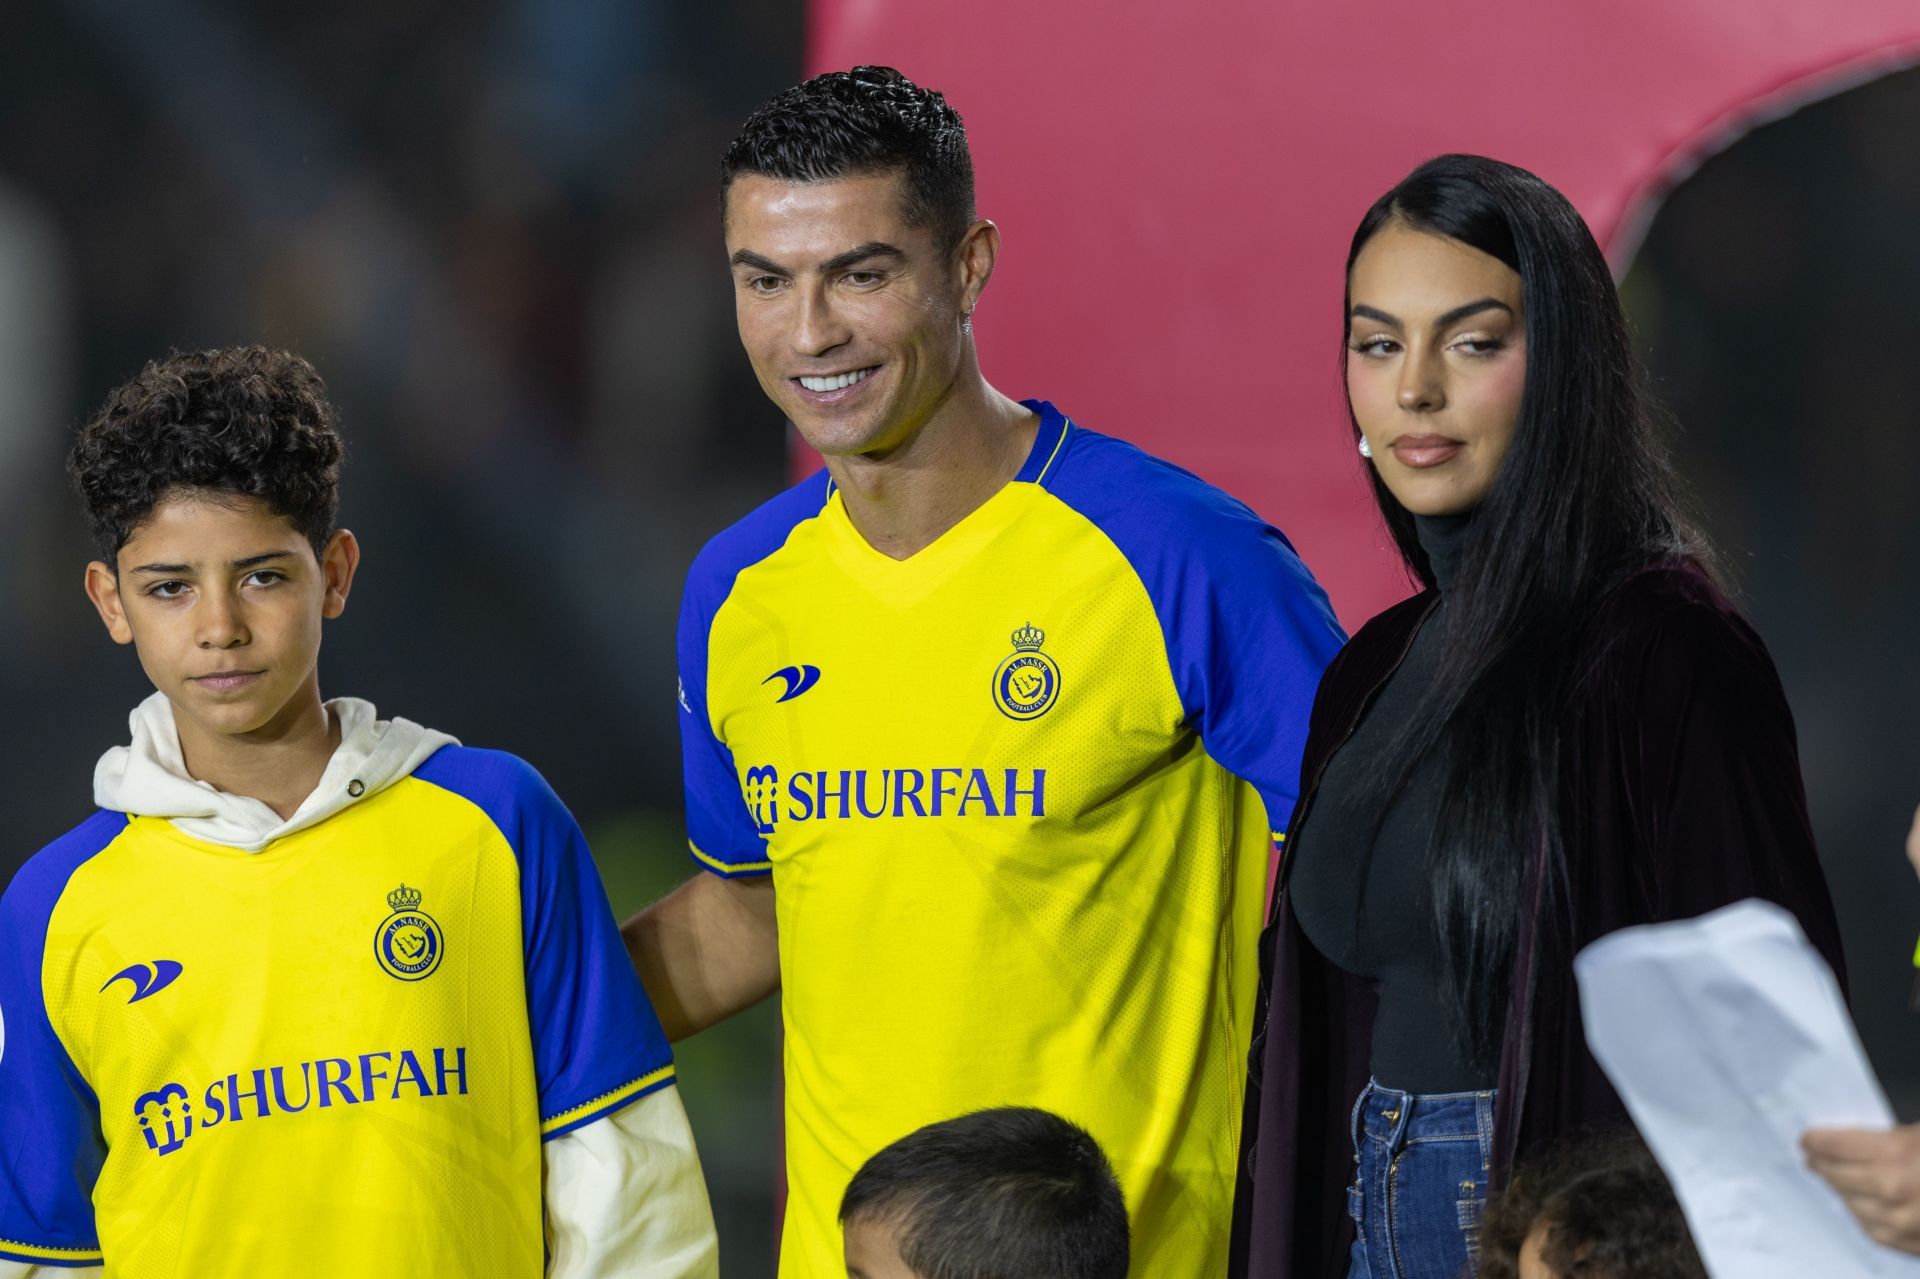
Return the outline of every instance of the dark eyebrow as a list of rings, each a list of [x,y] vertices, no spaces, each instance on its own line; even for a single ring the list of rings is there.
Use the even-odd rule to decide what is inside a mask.
[[[904,252],[897,247],[883,242],[868,242],[827,261],[820,267],[823,274],[842,270],[874,257],[905,258]]]
[[[286,550],[274,550],[231,561],[228,566],[233,569],[244,570],[275,560],[289,558],[293,553]],[[131,571],[135,573],[169,575],[174,576],[190,574],[193,570],[193,565],[182,563],[174,564],[154,563],[135,567]]]
[[[1444,328],[1487,310],[1498,310],[1513,314],[1512,308],[1500,300],[1489,297],[1477,300],[1452,309],[1439,316],[1434,327]],[[1351,308],[1350,318],[1365,318],[1397,328],[1402,327],[1402,322],[1396,317],[1372,307],[1364,305],[1356,305]]]
[[[826,261],[818,270],[824,274],[840,271],[871,258],[884,256],[898,258],[906,257],[902,249],[884,242],[868,242]],[[735,251],[729,262],[735,266],[747,266],[770,273],[789,277],[793,274],[790,269],[749,250]]]

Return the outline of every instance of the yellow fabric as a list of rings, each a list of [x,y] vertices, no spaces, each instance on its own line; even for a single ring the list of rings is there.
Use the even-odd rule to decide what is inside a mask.
[[[741,572],[712,622],[705,706],[740,774],[743,793],[768,842],[778,913],[786,1043],[788,1203],[780,1273],[784,1277],[843,1275],[837,1205],[851,1174],[879,1148],[926,1123],[1009,1102],[1046,1107],[1089,1128],[1115,1163],[1133,1218],[1135,1276],[1224,1274],[1269,827],[1260,797],[1210,758],[1184,720],[1160,624],[1142,582],[1103,531],[1035,483],[1014,482],[920,554],[899,562],[875,552],[851,525],[837,493],[776,552]],[[780,701],[768,675],[799,662],[819,668],[818,684]]]
[[[517,857],[482,811],[462,797],[412,777],[324,822],[251,854],[191,839],[162,819],[140,818],[75,872],[51,916],[42,982],[51,1024],[96,1094],[108,1153],[93,1195],[100,1242],[113,1277],[438,1274],[534,1277],[542,1273],[540,1116],[526,1013]],[[438,930],[439,957],[420,980],[397,977],[376,950],[390,928],[399,960],[427,955],[425,933]],[[136,982],[114,975],[162,957],[181,965],[176,980],[135,1001]],[[413,904],[402,884],[439,886]]]

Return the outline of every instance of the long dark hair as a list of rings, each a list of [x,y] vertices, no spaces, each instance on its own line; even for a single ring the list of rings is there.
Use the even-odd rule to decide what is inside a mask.
[[[1601,597],[1633,569],[1664,556],[1687,555],[1706,563],[1708,550],[1678,506],[1671,470],[1655,436],[1618,295],[1603,254],[1577,211],[1557,190],[1525,170],[1483,157],[1445,154],[1421,165],[1369,209],[1352,238],[1347,272],[1375,233],[1394,221],[1458,241],[1507,263],[1522,279],[1527,371],[1517,425],[1495,481],[1476,512],[1442,612],[1443,648],[1437,675],[1397,738],[1375,812],[1429,754],[1445,760],[1445,784],[1427,852],[1445,987],[1455,1000],[1462,1040],[1479,1061],[1496,1061],[1507,1010],[1514,945],[1532,904],[1525,899],[1533,853],[1545,854],[1550,891],[1558,895],[1563,838],[1558,786],[1561,715],[1583,660],[1582,626]],[[1436,580],[1409,513],[1369,467],[1375,499],[1409,572],[1429,588]]]

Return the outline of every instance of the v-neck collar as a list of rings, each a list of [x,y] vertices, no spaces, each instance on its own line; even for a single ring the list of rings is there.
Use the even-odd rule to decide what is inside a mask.
[[[1044,488],[1062,452],[1073,423],[1045,400],[1025,400],[1021,405],[1039,416],[1040,423],[1028,455],[1017,475],[922,549],[904,559],[896,559],[874,548],[853,524],[838,486],[829,477],[826,498],[821,515],[829,546],[837,559],[859,578],[870,583],[887,583],[884,594],[922,597],[976,555],[1025,511],[1027,497],[1037,488]]]

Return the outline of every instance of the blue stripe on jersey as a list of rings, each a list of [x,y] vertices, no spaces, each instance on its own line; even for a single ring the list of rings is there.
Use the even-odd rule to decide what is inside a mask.
[[[677,630],[681,738],[688,834],[692,853],[702,868],[728,878],[770,873],[766,841],[756,828],[740,790],[739,777],[730,750],[715,738],[707,710],[708,644],[714,617],[731,593],[739,573],[778,552],[798,525],[820,513],[832,489],[824,469],[769,501],[716,536],[702,550],[689,570]]]
[[[542,1124],[618,1092],[641,1078],[672,1068],[672,1057],[664,1031],[636,977],[586,842],[575,820],[538,772],[517,757],[501,752],[449,746],[435,753],[413,776],[466,798],[486,813],[519,857],[528,1012]],[[596,1118],[642,1095],[635,1092],[596,1110]]]
[[[100,1257],[91,1196],[105,1156],[96,1097],[50,1025],[41,977],[50,916],[76,870],[111,844],[129,825],[125,814],[102,811],[43,849],[22,867],[0,901],[0,1109],[0,1255],[41,1265],[99,1265]],[[79,1252],[81,1260],[54,1259],[37,1254],[44,1249]]]
[[[1044,484],[1048,491],[1092,522],[1111,539],[1143,583],[1159,618],[1176,689],[1211,758],[1256,788],[1266,804],[1272,830],[1285,830],[1298,793],[1300,763],[1312,701],[1322,672],[1345,639],[1325,594],[1282,534],[1240,502],[1193,475],[1123,441],[1073,426]],[[1052,405],[1030,400],[1027,407],[1052,416]]]

